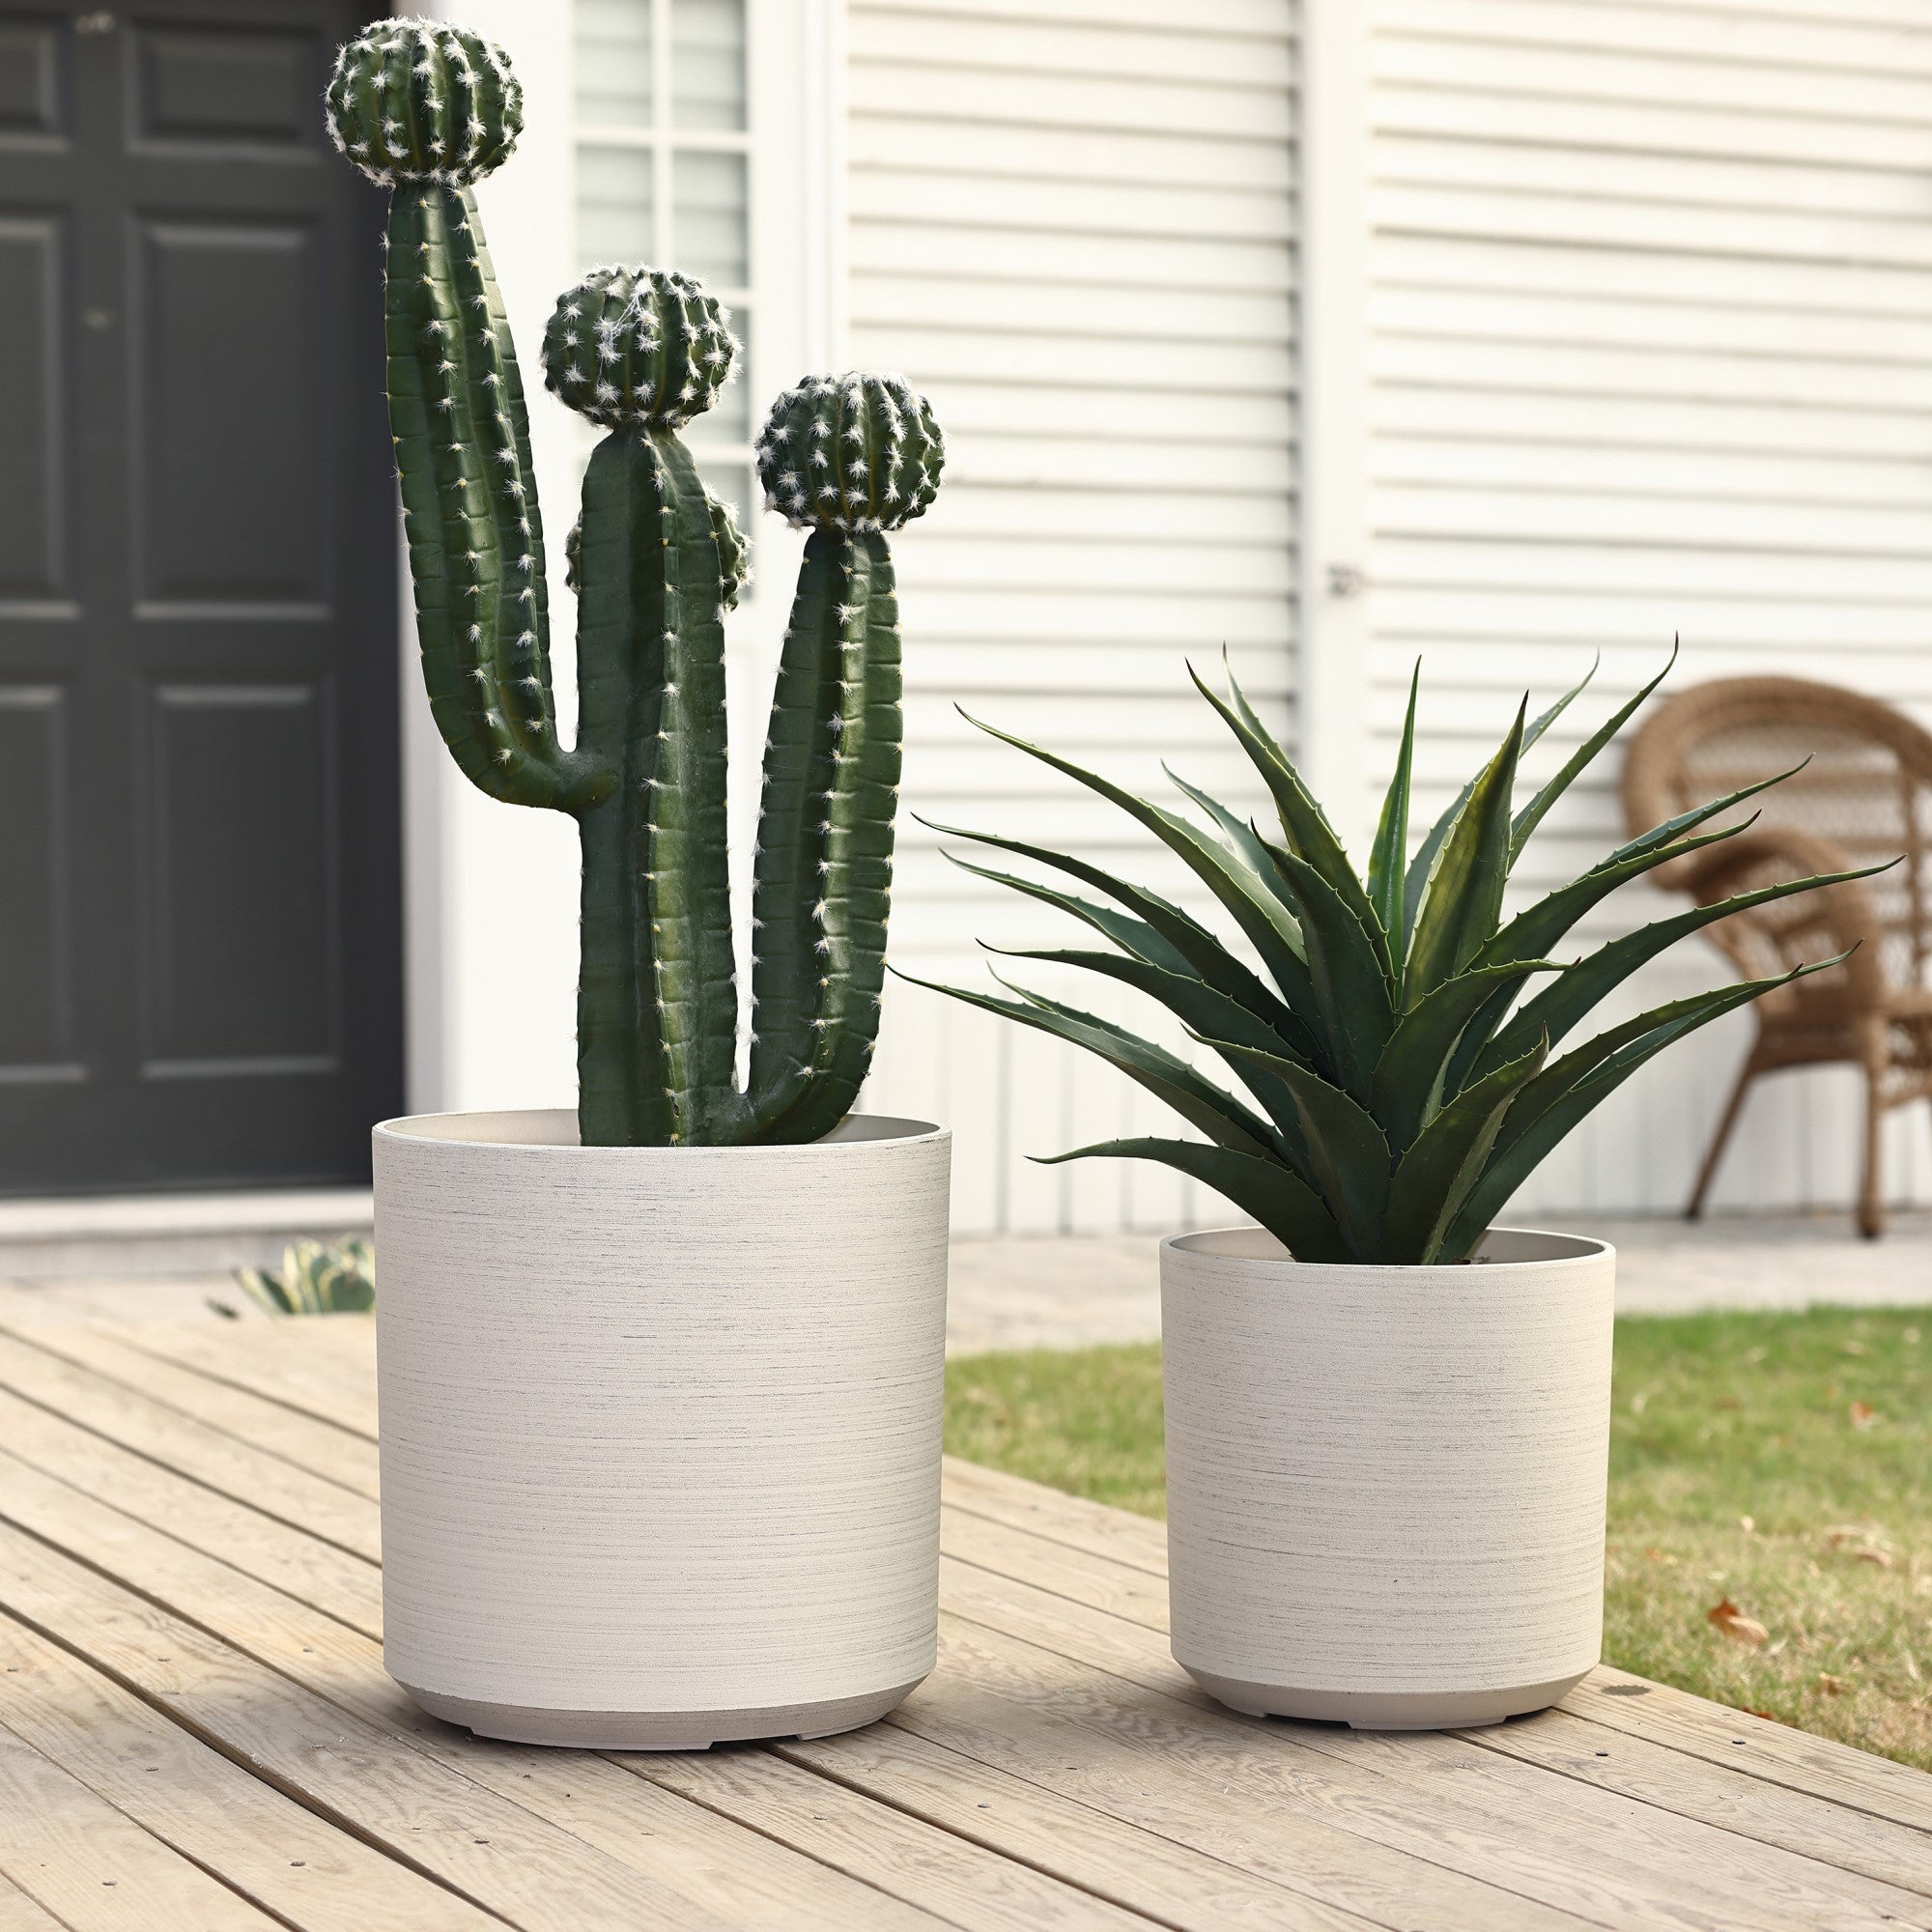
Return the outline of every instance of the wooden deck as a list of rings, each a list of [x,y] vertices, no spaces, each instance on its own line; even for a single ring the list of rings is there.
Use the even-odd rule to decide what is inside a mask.
[[[1932,1927],[1932,1777],[1605,1669],[1553,1713],[1469,1735],[1378,1736],[1232,1717],[1198,1693],[1167,1654],[1161,1526],[964,1464],[947,1469],[941,1664],[891,1720],[847,1738],[668,1758],[547,1751],[479,1742],[418,1715],[381,1670],[373,1338],[365,1321],[38,1329],[9,1327],[0,1306],[0,1932],[215,1932],[278,1925],[313,1932],[416,1932],[416,1928],[1184,1928],[1551,1932],[1570,1927],[1802,1928]]]

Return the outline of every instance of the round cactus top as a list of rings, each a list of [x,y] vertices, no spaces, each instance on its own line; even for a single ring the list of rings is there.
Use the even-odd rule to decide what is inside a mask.
[[[571,408],[606,426],[677,428],[709,408],[730,374],[740,346],[727,327],[728,313],[693,279],[673,270],[611,267],[594,270],[582,282],[560,297],[544,335],[542,357],[547,386]]]
[[[523,126],[523,89],[501,48],[468,29],[428,19],[403,18],[375,20],[341,47],[327,94],[327,127],[334,145],[378,185],[426,181],[459,189],[491,173],[513,152]]]
[[[778,398],[755,447],[767,506],[781,511],[794,527],[809,526],[851,531],[895,530],[925,510],[936,495],[944,462],[944,441],[926,400],[896,376],[851,372],[843,377],[810,377]]]

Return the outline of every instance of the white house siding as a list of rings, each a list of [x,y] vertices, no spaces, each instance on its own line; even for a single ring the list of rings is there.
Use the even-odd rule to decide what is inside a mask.
[[[1686,646],[1673,683],[1759,670],[1825,677],[1896,699],[1932,723],[1932,9],[1921,0],[1762,0],[1747,6],[1549,0],[1374,0],[1370,46],[1368,622],[1373,645],[1366,766],[1387,769],[1413,658],[1424,659],[1421,803],[1435,810],[1495,744],[1523,688],[1548,696],[1604,653],[1597,692],[1557,753],[1661,664],[1675,631]],[[1548,1164],[1525,1200],[1539,1206],[1679,1207],[1751,1024],[1740,1017],[1648,1069]],[[1779,1075],[1759,1086],[1719,1182],[1719,1205],[1842,1203],[1855,1172],[1854,1075]],[[1538,888],[1573,872],[1620,836],[1612,755],[1549,821],[1523,870]],[[1932,1150],[1921,1106],[1892,1120],[1891,1178],[1899,1194],[1932,1194]],[[1658,998],[1714,981],[1720,966],[1702,951],[1644,982]],[[1634,890],[1614,904],[1625,921],[1662,909]]]
[[[948,435],[948,478],[934,510],[896,541],[908,654],[907,771],[892,956],[902,971],[993,986],[976,944],[1081,945],[1070,920],[952,868],[912,812],[1070,847],[1099,864],[1192,897],[1175,867],[1116,810],[972,728],[954,703],[1147,790],[1163,789],[1162,753],[1194,781],[1251,798],[1241,758],[1186,682],[1185,659],[1211,665],[1223,642],[1250,692],[1289,727],[1294,596],[1294,10],[1284,0],[852,0],[848,17],[850,361],[902,370],[929,395]],[[955,1127],[954,1219],[961,1230],[1169,1226],[1208,1205],[1166,1170],[1121,1162],[1032,1167],[1022,1157],[1129,1131],[1175,1131],[1161,1108],[1089,1056],[902,985],[890,992],[871,1105],[935,1113]],[[1080,986],[1085,1004],[1124,1012],[1100,984]]]

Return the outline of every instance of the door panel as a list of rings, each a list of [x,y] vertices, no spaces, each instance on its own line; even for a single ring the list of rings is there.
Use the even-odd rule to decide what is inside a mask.
[[[137,267],[131,312],[141,348],[140,394],[134,409],[143,443],[135,525],[141,559],[140,595],[151,616],[161,603],[281,602],[325,607],[329,597],[322,566],[331,482],[322,382],[298,372],[327,372],[321,331],[328,319],[320,270],[322,236],[310,222],[174,222],[144,223],[136,241]]]
[[[62,224],[55,215],[0,218],[0,598],[51,598],[62,594],[64,574],[61,551],[62,448],[57,420],[64,400],[59,349],[59,303]]]
[[[396,532],[383,383],[378,249],[384,198],[337,161],[322,134],[320,99],[335,44],[361,23],[364,0],[144,0],[137,20],[111,9],[0,3],[0,1193],[342,1180],[366,1178],[368,1124],[401,1104]]]

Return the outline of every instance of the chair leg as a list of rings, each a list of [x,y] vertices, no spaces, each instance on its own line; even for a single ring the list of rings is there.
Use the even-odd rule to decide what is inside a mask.
[[[1861,1235],[1869,1240],[1881,1236],[1886,1226],[1882,1170],[1882,1126],[1885,1110],[1882,1068],[1868,1062],[1865,1065],[1865,1124],[1862,1178],[1858,1212],[1858,1225]]]
[[[1747,1058],[1740,1071],[1707,1152],[1693,1191],[1685,1210],[1685,1218],[1691,1221],[1700,1218],[1706,1198],[1717,1173],[1721,1156],[1738,1120],[1747,1089],[1759,1070],[1753,1058]]]

